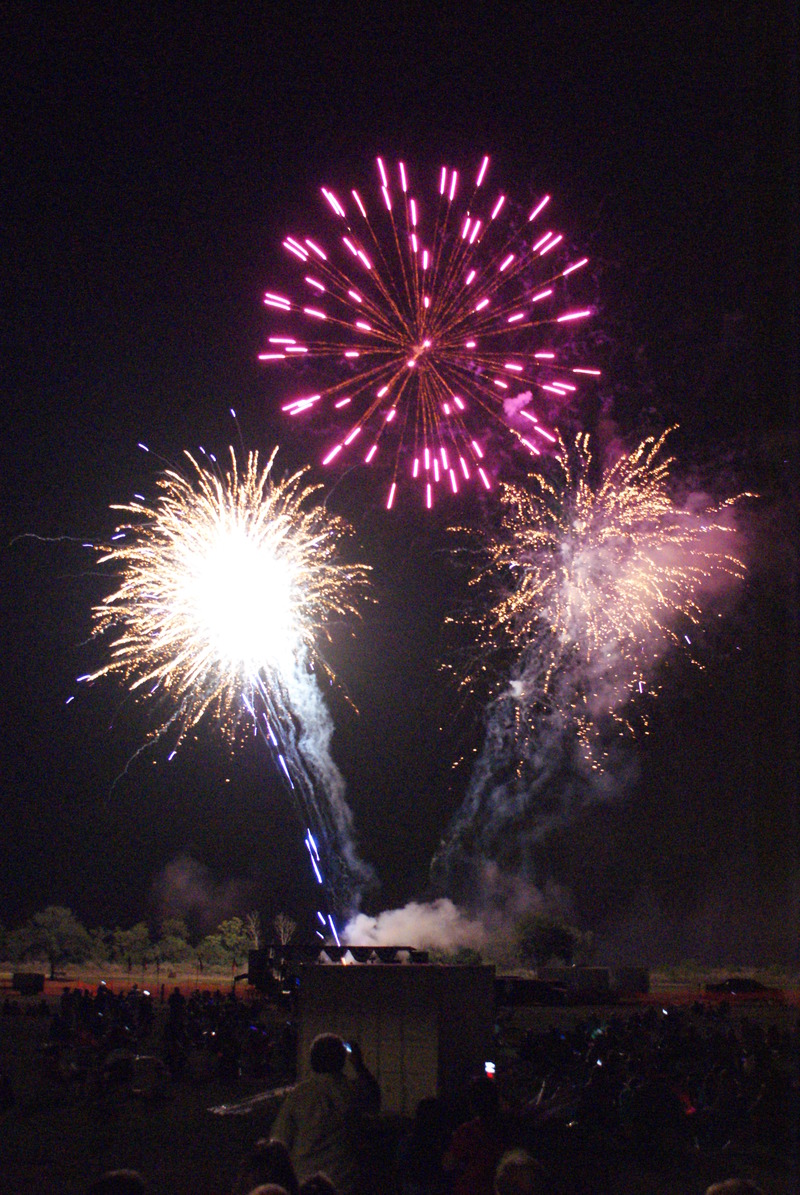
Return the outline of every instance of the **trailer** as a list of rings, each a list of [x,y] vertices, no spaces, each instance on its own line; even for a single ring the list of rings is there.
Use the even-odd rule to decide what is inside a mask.
[[[250,952],[249,981],[267,994],[279,992],[282,1000],[288,1001],[298,1029],[298,1079],[308,1075],[310,1045],[316,1035],[325,1032],[335,1032],[348,1042],[358,1042],[365,1062],[380,1084],[384,1113],[412,1118],[421,1098],[436,1096],[448,1101],[463,1095],[471,1079],[493,1062],[492,1035],[494,1016],[494,966],[431,965],[425,953],[406,947],[310,947],[295,945]]]

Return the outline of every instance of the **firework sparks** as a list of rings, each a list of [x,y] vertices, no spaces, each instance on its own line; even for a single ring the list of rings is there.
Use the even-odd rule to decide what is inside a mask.
[[[535,474],[528,489],[504,484],[501,493],[503,513],[499,534],[488,537],[486,559],[473,581],[490,585],[497,595],[478,619],[479,658],[468,674],[474,684],[494,650],[506,649],[515,660],[488,712],[485,743],[474,771],[468,795],[451,828],[450,839],[438,862],[467,840],[495,855],[511,820],[521,819],[534,839],[566,820],[569,812],[620,781],[605,773],[618,757],[619,732],[633,732],[632,703],[642,694],[656,692],[655,666],[673,646],[690,647],[711,598],[744,576],[744,565],[733,550],[732,499],[718,506],[677,504],[669,492],[672,459],[662,455],[667,433],[619,457],[593,485],[593,465],[588,436],[580,434],[569,452],[562,443],[547,475]]]
[[[263,466],[254,452],[240,469],[233,451],[227,473],[200,464],[187,453],[193,471],[187,475],[169,469],[158,480],[160,495],[152,506],[139,496],[128,505],[113,507],[129,516],[100,551],[100,562],[115,568],[121,583],[93,612],[93,635],[110,638],[107,663],[83,681],[116,674],[158,713],[152,737],[174,734],[173,754],[187,734],[206,716],[231,737],[248,728],[264,737],[308,824],[306,844],[316,876],[321,883],[322,854],[334,873],[328,883],[365,875],[351,844],[350,813],[343,796],[344,784],[328,752],[332,725],[311,668],[326,667],[317,645],[332,620],[354,614],[367,577],[366,566],[339,564],[336,555],[349,530],[344,522],[311,501],[317,487],[303,485],[303,471],[281,482],[273,479],[274,452]]]
[[[647,439],[608,468],[596,486],[591,485],[592,459],[588,436],[580,433],[570,454],[562,446],[556,461],[557,481],[534,474],[529,490],[512,484],[502,486],[503,521],[500,535],[488,543],[489,561],[481,573],[512,578],[512,583],[485,616],[488,641],[504,635],[524,654],[535,643],[540,649],[543,634],[549,643],[545,688],[563,656],[619,670],[629,692],[647,682],[651,660],[680,639],[674,627],[679,616],[696,626],[703,613],[698,597],[724,578],[743,576],[743,563],[724,548],[734,529],[724,515],[737,499],[704,511],[678,508],[671,497],[668,482],[672,458],[662,457],[667,432],[658,439]]]
[[[579,274],[589,259],[568,254],[563,234],[545,224],[551,196],[542,196],[524,216],[489,184],[487,156],[471,180],[444,166],[427,194],[416,194],[411,170],[402,162],[391,168],[377,158],[377,194],[371,201],[355,189],[344,199],[323,186],[323,205],[334,223],[328,236],[286,236],[282,246],[302,276],[290,295],[268,291],[263,300],[276,322],[260,359],[278,368],[301,365],[305,388],[284,401],[281,408],[294,418],[314,413],[346,420],[339,435],[323,452],[322,464],[383,461],[389,476],[385,505],[393,507],[399,486],[412,484],[429,508],[437,492],[456,493],[469,481],[490,489],[492,465],[486,457],[486,420],[499,421],[525,450],[537,456],[557,439],[537,412],[536,397],[562,403],[599,371],[574,356],[569,330],[592,315],[590,306],[569,302],[567,279]]]

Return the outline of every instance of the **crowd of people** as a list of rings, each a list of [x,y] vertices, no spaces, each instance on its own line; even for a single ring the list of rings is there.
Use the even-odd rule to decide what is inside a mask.
[[[195,990],[187,998],[177,985],[168,995],[163,987],[157,997],[135,984],[117,993],[101,982],[94,993],[86,989],[65,987],[57,1008],[50,1017],[46,1057],[53,1075],[89,1085],[131,1082],[135,1067],[142,1071],[146,1059],[150,1072],[166,1084],[186,1079],[215,1077],[225,1083],[236,1084],[242,1076],[274,1085],[291,1080],[294,1074],[296,1046],[292,1021],[264,1019],[260,1002],[237,999],[233,992],[224,994],[217,990]],[[39,1007],[49,1016],[51,1011],[43,1001]]]
[[[796,1135],[798,1031],[746,1017],[732,1018],[725,1004],[712,1009],[699,1003],[690,1008],[655,1008],[626,1015],[592,1015],[568,1029],[525,1034],[504,1076],[505,1098],[521,1109],[530,1131],[538,1140],[568,1128],[580,1133],[583,1139],[598,1140],[645,1154],[651,1162],[686,1148],[713,1153],[737,1144],[789,1158]]]
[[[613,1100],[575,1097],[541,1100],[544,1082],[535,1099],[512,1115],[495,1080],[483,1074],[470,1084],[468,1116],[450,1132],[444,1111],[434,1097],[420,1102],[412,1129],[401,1138],[389,1175],[369,1149],[369,1122],[380,1110],[380,1088],[357,1048],[333,1034],[321,1034],[311,1043],[309,1076],[291,1088],[272,1123],[270,1137],[260,1139],[242,1161],[230,1195],[368,1195],[375,1191],[410,1195],[561,1195],[570,1180],[536,1155],[535,1126],[553,1116],[556,1107],[580,1118],[582,1106],[591,1110],[586,1124],[596,1131],[613,1132],[619,1128],[607,1119]],[[686,1089],[669,1081],[668,1073],[677,1056],[675,1035],[647,1034],[647,1025],[640,1018],[635,1025],[597,1026],[590,1022],[576,1031],[567,1048],[594,1069],[612,1069],[615,1054],[629,1057],[644,1038],[649,1048],[666,1055],[655,1064],[660,1076],[660,1096],[650,1107],[652,1140],[664,1145],[664,1091],[675,1093],[674,1112],[669,1115],[671,1132],[679,1116],[692,1116]],[[147,1188],[140,1174],[116,1171],[103,1176],[90,1189],[90,1195],[143,1195]],[[566,1036],[545,1034],[527,1038],[523,1063],[549,1070],[554,1040],[567,1042]],[[747,1179],[733,1178],[707,1187],[706,1195],[767,1195],[761,1188]],[[730,1062],[730,1036],[710,1034],[699,1053]],[[776,1047],[762,1034],[753,1035],[752,1026],[747,1035],[757,1054]],[[672,1148],[679,1148],[686,1133],[671,1138]],[[527,1145],[514,1144],[533,1130]],[[555,1048],[565,1063],[568,1051]]]
[[[433,1095],[419,1102],[413,1122],[403,1124],[380,1117],[380,1088],[355,1044],[326,1033],[312,1043],[308,1078],[294,1084],[296,1043],[293,1025],[259,1003],[216,992],[159,992],[156,998],[136,986],[117,994],[101,983],[95,992],[65,989],[57,1007],[30,1005],[50,1017],[44,1058],[54,1078],[92,1090],[139,1085],[139,1093],[158,1098],[176,1084],[198,1078],[200,1069],[234,1092],[244,1076],[249,1086],[290,1087],[276,1113],[253,1128],[257,1139],[229,1184],[230,1195],[326,1195],[362,1195],[377,1190],[410,1195],[552,1195],[570,1189],[570,1170],[580,1158],[609,1163],[609,1174],[623,1161],[657,1172],[689,1157],[770,1157],[787,1168],[797,1143],[798,1079],[798,1031],[753,1018],[729,1016],[725,1006],[614,1011],[605,1009],[574,1023],[519,1034],[501,1016],[495,1028],[496,1075],[477,1075],[462,1100],[446,1105]],[[94,1182],[94,1195],[134,1195],[147,1189],[141,1175],[118,1170]],[[759,1188],[741,1185],[709,1187],[713,1195],[753,1195]]]

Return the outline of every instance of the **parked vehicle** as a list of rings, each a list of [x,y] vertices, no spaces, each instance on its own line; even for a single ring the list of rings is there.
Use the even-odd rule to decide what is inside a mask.
[[[757,980],[746,977],[730,977],[721,981],[706,984],[705,991],[707,997],[729,1000],[734,1003],[761,1002],[784,1004],[785,1000],[784,994],[780,989],[766,985]]]

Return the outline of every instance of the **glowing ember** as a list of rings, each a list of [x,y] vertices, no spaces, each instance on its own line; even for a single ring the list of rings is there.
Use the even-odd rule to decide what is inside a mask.
[[[476,439],[486,440],[486,419],[499,422],[518,443],[535,454],[543,448],[522,437],[508,418],[503,403],[525,394],[535,409],[537,393],[559,394],[556,383],[575,378],[578,368],[564,329],[592,315],[591,307],[569,305],[565,279],[578,273],[589,259],[569,256],[561,233],[540,228],[549,195],[538,201],[527,218],[488,184],[489,159],[484,156],[473,182],[443,166],[427,192],[417,193],[412,172],[405,162],[392,167],[378,158],[378,197],[373,205],[354,189],[345,199],[322,187],[327,216],[335,221],[328,234],[287,236],[282,242],[291,262],[301,262],[301,277],[288,295],[268,291],[263,302],[283,319],[260,358],[272,368],[300,359],[314,396],[291,394],[289,378],[279,378],[285,413],[303,417],[313,404],[317,420],[347,406],[349,421],[322,453],[322,463],[349,467],[357,460],[379,463],[389,475],[386,506],[393,505],[399,488],[412,483],[430,508],[440,487],[457,492],[450,473],[419,466],[420,458],[438,459],[442,448],[468,463],[467,476],[489,486],[488,464],[477,470]],[[315,304],[308,307],[303,287],[312,289]],[[596,377],[599,371],[583,365],[583,376]],[[364,436],[351,452],[346,451],[360,432]],[[536,419],[538,434],[547,432]]]

